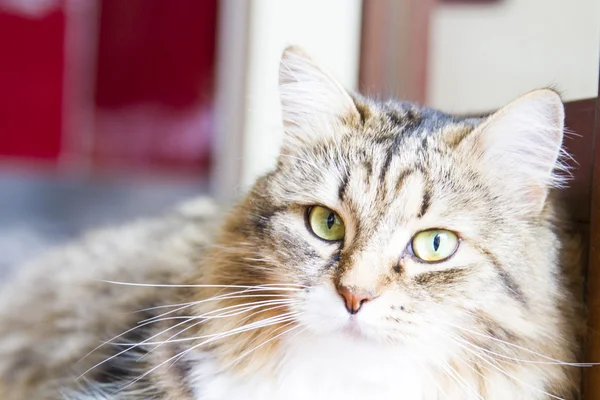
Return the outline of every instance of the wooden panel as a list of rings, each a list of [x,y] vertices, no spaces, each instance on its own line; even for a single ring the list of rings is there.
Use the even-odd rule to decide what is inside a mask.
[[[573,217],[576,222],[587,224],[590,220],[590,201],[593,159],[594,135],[597,99],[595,98],[565,103],[566,119],[565,124],[567,132],[564,141],[564,146],[574,159],[567,161],[572,168],[573,180],[569,182],[569,188],[562,192]]]
[[[589,311],[588,332],[586,341],[585,356],[585,362],[600,362],[600,148],[595,141],[591,147],[593,152],[593,166],[591,180],[590,235],[589,258],[587,273],[587,306]],[[591,367],[584,370],[584,386],[583,391],[585,400],[600,400],[600,366]],[[595,138],[600,138],[600,101],[596,103],[596,116],[594,130]]]

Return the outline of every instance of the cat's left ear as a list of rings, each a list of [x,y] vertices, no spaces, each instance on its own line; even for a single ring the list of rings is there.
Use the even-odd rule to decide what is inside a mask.
[[[291,151],[296,147],[303,144],[336,134],[336,128],[342,120],[360,119],[360,115],[351,96],[344,88],[327,70],[300,48],[296,46],[287,47],[282,55],[279,72],[279,88],[285,134],[282,152]]]
[[[559,158],[563,139],[564,121],[564,107],[559,95],[555,91],[543,89],[532,92],[519,98],[492,115],[470,134],[461,145],[471,159],[475,158],[477,165],[492,187],[501,191],[503,196],[508,196],[518,210],[528,214],[541,212],[550,188],[561,184],[561,177],[554,173],[563,168]]]

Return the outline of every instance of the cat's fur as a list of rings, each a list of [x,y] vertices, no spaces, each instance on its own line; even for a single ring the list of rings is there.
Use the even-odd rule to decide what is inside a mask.
[[[276,169],[259,179],[247,196],[224,217],[203,199],[184,205],[171,215],[89,235],[81,242],[61,249],[22,269],[22,275],[2,291],[0,302],[0,398],[5,400],[42,399],[171,399],[175,400],[332,399],[577,399],[579,391],[579,343],[585,327],[581,295],[579,239],[565,225],[549,190],[557,184],[564,115],[560,96],[549,90],[534,91],[485,118],[459,118],[407,103],[378,103],[346,92],[328,73],[299,49],[290,47],[284,54],[280,76],[285,138]],[[447,228],[461,235],[459,250],[448,260],[433,264],[420,263],[407,249],[413,234],[428,228]],[[342,243],[323,242],[308,231],[305,219],[307,206],[323,205],[337,211],[346,224],[346,235]],[[351,317],[336,289],[339,284],[365,290],[376,296]],[[185,286],[181,287],[123,285],[104,281]]]

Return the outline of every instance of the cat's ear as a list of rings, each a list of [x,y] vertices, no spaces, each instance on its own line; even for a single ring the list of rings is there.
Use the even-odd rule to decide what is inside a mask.
[[[327,70],[300,48],[296,46],[291,46],[286,48],[282,56],[279,71],[279,88],[285,134],[283,151],[290,150],[299,145],[332,135],[336,134],[336,126],[344,119],[361,118],[351,96],[344,88]]]
[[[504,195],[511,196],[519,210],[529,213],[537,213],[541,212],[550,188],[561,184],[561,176],[555,172],[564,168],[560,159],[564,125],[564,107],[558,94],[551,90],[538,90],[524,95],[493,114],[467,137],[464,144],[471,157],[475,155],[479,169],[490,182],[490,186],[502,190]]]

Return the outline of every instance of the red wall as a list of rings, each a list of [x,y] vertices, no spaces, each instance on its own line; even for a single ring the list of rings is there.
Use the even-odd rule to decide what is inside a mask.
[[[209,159],[214,72],[217,0],[179,0],[175,1],[155,0],[102,0],[98,54],[98,68],[95,101],[101,116],[95,136],[95,160],[101,163],[122,163],[138,165],[195,165],[199,168],[208,166]]]
[[[144,102],[154,102],[177,109],[184,109],[200,101],[210,100],[212,96],[217,0],[179,0],[175,1],[153,0],[102,0],[102,6],[98,55],[98,67],[96,103],[99,107],[112,108]]]
[[[144,167],[184,166],[200,172],[207,167],[210,160],[210,137],[212,133],[212,110],[217,11],[217,0],[99,0],[100,15],[77,16],[81,27],[81,18],[98,19],[98,39],[81,37],[90,41],[90,46],[97,46],[95,75],[86,77],[95,89],[92,104],[76,104],[83,109],[94,110],[92,119],[83,120],[94,125],[71,128],[71,124],[63,124],[63,104],[74,104],[63,99],[65,62],[65,54],[71,54],[70,65],[85,65],[76,52],[65,51],[65,22],[71,21],[72,15],[65,15],[63,0],[57,0],[58,8],[42,17],[28,17],[2,10],[2,0],[0,0],[0,159],[16,157],[33,161],[37,159],[57,161],[61,153],[61,137],[91,133],[92,138],[82,138],[81,142],[90,143],[91,147],[68,150],[83,152],[78,156],[90,159],[94,167],[134,165]],[[70,118],[76,110],[67,110],[66,118]],[[63,125],[75,131],[63,133]]]
[[[15,157],[26,157],[49,160],[57,160],[61,149],[62,112],[65,16],[62,10],[58,9],[40,18],[22,16],[0,10],[0,156]]]

